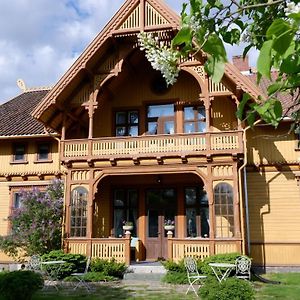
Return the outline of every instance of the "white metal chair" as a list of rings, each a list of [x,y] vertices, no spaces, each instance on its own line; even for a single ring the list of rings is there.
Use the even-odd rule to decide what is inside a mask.
[[[91,259],[92,258],[88,257],[86,263],[85,269],[83,273],[72,273],[71,276],[74,276],[78,281],[77,285],[75,285],[74,290],[81,286],[86,288],[86,289],[89,293],[91,290],[90,286],[89,285],[85,280],[84,277],[87,273],[90,265]]]
[[[198,270],[196,260],[192,257],[185,257],[184,260],[184,264],[187,272],[187,276],[189,284],[189,286],[186,292],[186,294],[188,293],[190,289],[192,289],[197,297],[198,297],[198,295],[197,290],[201,287],[203,283],[201,282],[208,276],[202,275],[200,275]],[[196,290],[194,286],[195,285],[199,285],[198,289]]]
[[[37,272],[41,272],[41,263],[42,261],[40,256],[38,255],[34,255],[30,257],[30,260],[29,260],[26,268],[29,270],[31,270]]]
[[[236,277],[238,278],[250,280],[251,276],[251,259],[250,259],[246,256],[239,256],[236,260]]]

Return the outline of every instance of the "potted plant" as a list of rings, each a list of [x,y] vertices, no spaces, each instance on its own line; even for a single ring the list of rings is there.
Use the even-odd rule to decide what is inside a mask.
[[[134,230],[133,229],[133,222],[127,221],[123,221],[123,230],[128,231]]]
[[[173,220],[168,220],[170,219],[166,220],[165,219],[164,228],[165,230],[172,231],[175,229],[175,221]]]

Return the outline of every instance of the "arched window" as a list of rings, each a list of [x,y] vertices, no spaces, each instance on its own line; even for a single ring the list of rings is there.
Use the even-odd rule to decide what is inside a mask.
[[[228,238],[234,236],[234,218],[233,195],[233,190],[232,186],[227,183],[221,183],[216,185],[214,189],[214,194],[215,216],[215,236],[218,238]]]
[[[86,235],[87,217],[87,206],[88,192],[86,188],[82,187],[77,187],[72,191],[71,196],[71,219],[70,236],[73,237],[85,237]]]

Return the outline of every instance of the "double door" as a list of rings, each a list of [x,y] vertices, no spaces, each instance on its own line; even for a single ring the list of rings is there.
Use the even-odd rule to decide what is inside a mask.
[[[176,219],[175,217],[177,213],[177,199],[175,189],[169,188],[165,188],[163,189],[150,189],[146,191],[146,212],[147,216],[146,237],[145,245],[146,249],[146,260],[167,259],[167,233],[164,227],[165,223],[173,221],[176,229]]]

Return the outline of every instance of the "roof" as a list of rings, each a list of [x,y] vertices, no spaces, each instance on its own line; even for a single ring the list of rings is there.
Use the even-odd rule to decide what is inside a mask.
[[[42,124],[31,116],[31,113],[35,108],[42,100],[48,92],[50,90],[40,90],[38,91],[31,91],[25,92],[5,103],[0,106],[0,136],[19,136],[38,135],[45,134],[44,125]]]
[[[293,98],[289,93],[285,92],[281,92],[276,94],[276,98],[281,102],[283,110],[283,113],[287,115],[288,116],[290,116],[292,112],[299,108],[299,106],[295,106],[295,102]],[[261,95],[262,94],[267,97],[268,93],[267,89],[276,79],[278,75],[278,71],[273,71],[271,74],[271,80],[265,77],[262,77],[259,83],[259,87],[261,91]],[[256,72],[254,73],[250,73],[249,75],[245,75],[252,81],[253,85],[257,86],[257,73]]]

